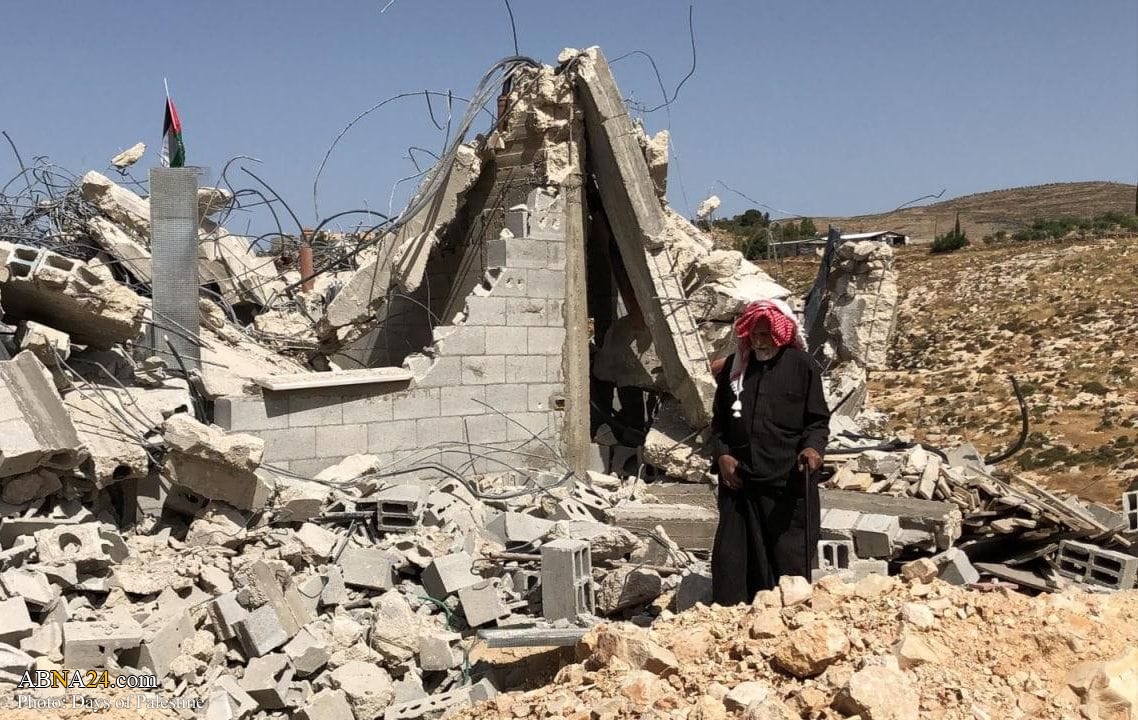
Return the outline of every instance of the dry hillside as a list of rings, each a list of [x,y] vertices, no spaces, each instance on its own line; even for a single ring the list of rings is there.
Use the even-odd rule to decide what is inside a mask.
[[[1138,376],[1133,359],[1138,353],[1138,295],[1134,292],[1138,263],[1138,237],[1094,241],[973,246],[949,255],[932,255],[923,247],[899,248],[896,263],[903,296],[888,370],[871,376],[871,403],[889,415],[892,430],[932,444],[951,445],[962,439],[971,441],[985,454],[1008,447],[1019,433],[1019,412],[1007,376],[1014,372],[1022,387],[1029,407],[1031,432],[1026,448],[1007,463],[1010,467],[1086,498],[1117,505],[1122,490],[1138,479]],[[790,258],[768,269],[795,291],[807,287],[819,262],[814,258]]]
[[[919,241],[931,241],[935,235],[951,230],[958,212],[962,228],[969,237],[976,240],[1000,230],[1011,232],[1026,227],[1035,219],[1065,217],[1089,217],[1108,212],[1133,212],[1135,207],[1135,185],[1110,182],[1076,182],[1051,184],[999,190],[969,195],[918,207],[911,207],[892,212],[863,216],[813,218],[815,224],[821,231],[832,223],[848,233],[881,230],[892,230],[904,233]]]

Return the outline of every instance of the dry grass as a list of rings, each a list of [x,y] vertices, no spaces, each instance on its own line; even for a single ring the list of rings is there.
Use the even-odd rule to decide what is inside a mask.
[[[1078,182],[1025,187],[979,193],[919,207],[913,207],[894,212],[848,217],[825,217],[812,219],[820,230],[831,224],[838,226],[846,233],[881,230],[891,230],[902,232],[919,241],[928,241],[951,230],[958,212],[962,228],[973,242],[999,230],[1011,232],[1025,227],[1036,219],[1068,216],[1089,217],[1110,211],[1128,213],[1135,209],[1135,185],[1109,182]]]

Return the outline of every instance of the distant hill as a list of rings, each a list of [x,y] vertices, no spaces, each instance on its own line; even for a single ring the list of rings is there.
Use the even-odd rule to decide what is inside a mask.
[[[999,230],[1011,232],[1024,228],[1037,219],[1050,219],[1065,216],[1088,217],[1107,212],[1133,213],[1135,209],[1135,185],[1111,182],[1073,182],[1024,187],[984,192],[922,206],[873,215],[812,218],[816,226],[822,233],[831,224],[840,227],[844,233],[891,230],[904,233],[916,241],[928,241],[951,230],[958,212],[963,231],[975,241]]]

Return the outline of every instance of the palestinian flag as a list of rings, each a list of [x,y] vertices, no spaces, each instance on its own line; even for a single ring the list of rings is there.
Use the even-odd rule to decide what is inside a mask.
[[[161,156],[162,165],[166,167],[185,167],[185,151],[182,138],[182,125],[172,100],[167,96],[163,133],[163,142]]]

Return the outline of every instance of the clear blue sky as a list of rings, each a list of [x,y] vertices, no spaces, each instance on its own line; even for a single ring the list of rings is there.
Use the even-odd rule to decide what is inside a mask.
[[[995,188],[1073,180],[1135,181],[1138,170],[1138,3],[1133,0],[964,0],[957,2],[696,1],[694,10],[697,68],[671,107],[645,117],[650,132],[669,126],[675,146],[668,197],[686,215],[703,196],[718,193],[728,214],[751,206],[716,184],[719,180],[774,208],[813,215],[877,212],[944,188],[946,198]],[[335,135],[360,111],[395,93],[428,89],[466,96],[487,67],[513,50],[508,19],[502,0],[393,0],[382,0],[235,2],[231,0],[72,2],[42,0],[5,3],[2,12],[0,129],[8,131],[26,160],[41,154],[74,172],[105,168],[110,156],[140,140],[149,146],[141,171],[157,162],[165,76],[183,119],[189,164],[206,166],[212,181],[227,158],[243,153],[264,161],[249,167],[281,192],[307,225],[316,221],[311,188],[317,166]],[[512,0],[521,53],[552,64],[560,48],[600,45],[611,59],[636,49],[653,55],[669,92],[689,69],[688,3],[669,0]],[[415,171],[405,155],[412,144],[438,150],[442,142],[421,99],[392,104],[358,124],[334,152],[320,186],[321,215],[365,205],[386,213],[393,182]],[[613,66],[623,93],[648,105],[659,103],[660,91],[647,62],[635,55]],[[0,146],[0,175],[14,176],[17,164],[5,144]]]

